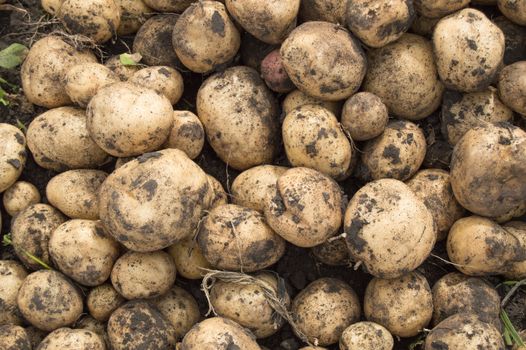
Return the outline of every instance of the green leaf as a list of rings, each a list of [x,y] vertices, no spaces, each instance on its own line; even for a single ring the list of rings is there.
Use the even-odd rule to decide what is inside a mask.
[[[0,67],[8,69],[11,69],[21,64],[24,60],[28,52],[28,48],[21,44],[15,43],[5,49],[0,52]]]
[[[8,233],[3,236],[3,244],[4,246],[8,246],[12,244],[11,235],[12,234]]]
[[[16,119],[17,123],[17,127],[21,130],[25,132],[26,131],[26,127],[24,123],[23,123],[18,119]]]
[[[0,86],[0,104],[4,105],[5,106],[9,105],[9,100],[8,102],[5,98],[6,94],[5,90],[3,90]]]
[[[511,337],[511,341],[520,347],[524,347],[525,346],[524,342],[521,337],[516,330],[514,326],[506,312],[507,311],[501,310],[500,317],[504,325],[504,338],[507,342]]]
[[[46,269],[51,270],[53,269],[47,264],[39,258],[24,250],[21,251],[31,259]],[[3,236],[3,244],[4,246],[8,246],[12,245],[12,240],[11,235],[12,234],[8,233]]]
[[[142,58],[142,56],[140,54],[136,53],[131,55],[127,53],[124,53],[119,56],[120,62],[122,65],[127,66],[134,66],[139,64],[139,62]]]

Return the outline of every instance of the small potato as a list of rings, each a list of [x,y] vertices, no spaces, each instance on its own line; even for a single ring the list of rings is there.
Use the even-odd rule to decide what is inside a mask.
[[[482,349],[503,350],[507,349],[505,345],[499,330],[494,326],[479,319],[477,315],[466,313],[458,313],[446,319],[436,326],[427,336],[425,340],[425,350],[435,350],[440,347],[452,350],[475,350]]]
[[[50,258],[48,248],[49,239],[53,231],[60,225],[67,220],[60,212],[50,205],[44,204],[33,204],[22,211],[11,221],[11,230],[12,242],[15,252],[24,265],[31,270],[43,269],[41,265],[29,257],[27,253],[31,254],[41,260],[46,264],[50,264]]]
[[[413,6],[413,2],[409,0],[351,0],[347,2],[346,22],[350,30],[366,45],[377,48],[382,47],[398,39],[410,28],[411,24],[415,17],[415,10]]]
[[[150,66],[168,66],[174,68],[183,66],[175,52],[172,43],[172,31],[180,15],[172,14],[155,15],[146,21],[140,28],[135,36],[133,43],[133,53],[139,53],[142,57],[142,62]]]
[[[78,64],[92,63],[97,62],[96,57],[90,52],[81,52],[65,42],[57,36],[46,36],[33,44],[21,68],[21,76],[22,88],[26,97],[31,103],[48,108],[55,108],[69,104],[71,101],[65,90],[65,77],[70,68]]]
[[[211,269],[212,267],[202,254],[197,242],[190,238],[178,242],[168,248],[167,251],[173,258],[178,273],[183,277],[189,279],[202,279],[207,272],[202,269]]]
[[[499,9],[502,13],[506,17],[513,22],[522,26],[526,26],[526,1],[522,0],[497,0],[497,4]]]
[[[97,63],[82,63],[74,66],[70,69],[68,71],[65,78],[65,88],[66,92],[72,101],[80,106],[80,107],[85,108],[91,99],[101,88],[119,81],[119,79],[115,73],[104,65]]]
[[[178,13],[182,12],[197,0],[143,0],[147,5],[153,9],[162,12],[174,12]]]
[[[394,346],[394,340],[390,332],[385,327],[373,322],[358,322],[346,328],[343,333],[340,339],[339,346],[340,350],[392,350]]]
[[[331,278],[321,278],[311,283],[296,296],[292,303],[291,312],[296,324],[298,330],[307,336],[310,342],[325,346],[337,343],[346,327],[360,320],[361,309],[358,297],[352,288],[347,284],[337,279]]]
[[[104,65],[116,74],[120,81],[126,81],[136,72],[140,69],[140,65],[123,65],[120,60],[120,55],[110,57],[107,61],[106,61]]]
[[[262,350],[254,339],[252,333],[235,322],[225,318],[217,317],[213,317],[205,320],[199,323],[190,330],[184,337],[181,348],[185,350],[207,350],[228,349],[229,346],[231,349],[254,350]]]
[[[366,71],[366,58],[357,40],[352,37],[348,31],[338,25],[326,22],[306,22],[294,29],[283,43],[281,47],[280,52],[285,69],[294,84],[303,92],[318,99],[330,101],[337,101],[347,98],[356,92],[360,86]]]
[[[285,241],[272,230],[265,222],[263,215],[255,210],[232,204],[225,204],[212,209],[201,224],[197,238],[200,250],[205,258],[213,266],[220,269],[249,272],[257,271],[273,265],[283,256],[285,249]]]
[[[170,349],[175,346],[175,337],[173,328],[167,319],[154,307],[143,301],[133,301],[125,304],[117,309],[111,316],[108,322],[107,330],[112,350],[151,350]]]
[[[342,266],[349,265],[351,261],[350,258],[348,249],[344,238],[340,238],[333,240],[329,240],[321,244],[310,249],[313,256],[320,262],[330,266]]]
[[[136,72],[128,81],[135,84],[149,88],[155,91],[159,94],[167,97],[171,104],[174,105],[179,101],[183,93],[184,85],[182,76],[178,71],[170,67],[164,66],[156,66],[144,68]]]
[[[437,325],[445,319],[458,313],[476,313],[482,321],[490,323],[500,329],[500,297],[497,291],[488,283],[482,279],[471,277],[456,272],[447,274],[437,281],[432,289],[434,310],[433,315],[433,324]]]
[[[90,102],[87,111],[87,125],[90,135],[97,144],[108,153],[114,156],[121,157],[138,155],[158,149],[166,140],[173,124],[173,109],[171,103],[165,96],[161,96],[151,89],[126,82],[120,82],[100,89]]]
[[[166,148],[175,148],[184,151],[190,159],[195,159],[201,152],[205,142],[205,136],[204,126],[196,115],[189,111],[174,111],[173,116],[173,126],[166,142],[163,147]]]
[[[49,252],[52,260],[59,270],[69,277],[81,284],[87,286],[96,286],[101,284],[109,278],[112,268],[119,255],[119,244],[107,235],[99,221],[83,220],[76,219],[68,221],[56,228],[52,233],[49,242]]]
[[[210,202],[210,209],[214,208],[221,205],[228,204],[228,196],[219,180],[218,180],[212,176],[207,174],[207,178],[210,185],[210,187],[212,194],[212,198]]]
[[[88,132],[86,115],[83,110],[71,107],[58,107],[60,108],[51,109],[35,118],[28,127],[26,135],[28,146],[37,164],[43,168],[58,171],[64,171],[69,169],[90,168],[95,168],[104,164],[109,160],[109,155],[93,141]]]
[[[520,61],[505,67],[500,73],[499,77],[498,86],[499,96],[505,104],[521,115],[526,116],[526,83],[523,78],[526,74],[526,61]]]
[[[493,81],[503,60],[505,44],[505,39],[502,31],[481,12],[471,8],[467,8],[444,18],[437,23],[433,35],[433,47],[436,59],[437,70],[441,80],[447,88],[464,92],[470,92],[481,91],[487,88]]]
[[[345,179],[349,174],[349,169],[351,164],[352,152],[351,144],[342,130],[336,117],[328,110],[320,106],[314,105],[305,105],[295,109],[285,116],[282,126],[282,133],[284,146],[287,157],[290,163],[296,167],[308,167],[316,170],[337,180]]]
[[[16,325],[22,325],[23,320],[17,307],[17,296],[19,289],[27,275],[26,271],[22,265],[16,261],[12,260],[0,260],[0,326],[9,324]]]
[[[82,0],[65,0],[58,11],[57,16],[61,21],[65,28],[72,34],[81,34],[91,39],[97,43],[104,43],[116,35],[116,31],[120,24],[121,19],[120,0],[92,0],[88,1]]]
[[[235,25],[230,19],[224,5],[218,1],[210,1],[206,0],[194,3],[187,8],[179,18],[176,23],[173,31],[172,42],[173,47],[180,61],[190,70],[197,73],[207,73],[219,68],[230,62],[236,54],[240,46],[240,35]]]
[[[40,194],[37,188],[32,184],[28,182],[22,181],[17,181],[4,192],[3,197],[3,204],[6,211],[10,216],[14,217],[21,211],[25,209],[32,204],[36,204],[40,202],[41,198]]]
[[[19,326],[11,324],[8,324],[0,326],[0,349],[5,350],[32,350],[32,346],[27,333],[25,329]]]
[[[86,330],[96,334],[102,339],[105,345],[106,349],[110,349],[110,344],[108,335],[106,329],[106,323],[101,322],[87,315],[78,320],[75,324],[75,329],[82,330]]]
[[[64,1],[65,0],[41,0],[41,4],[44,10],[50,14],[54,16],[56,16],[59,11],[61,6]]]
[[[300,5],[299,16],[302,20],[302,22],[313,21],[322,21],[331,22],[336,24],[345,25],[346,20],[345,16],[347,8],[345,1],[335,0],[302,0]]]
[[[78,289],[63,275],[57,271],[49,270],[43,270],[32,273],[27,276],[19,290],[17,298],[18,307],[25,319],[37,328],[47,331],[51,331],[74,323],[80,316],[83,310],[83,304],[82,297]]]
[[[335,116],[339,117],[341,110],[341,103],[336,101],[324,101],[310,96],[306,94],[299,90],[294,90],[288,94],[283,101],[282,106],[283,111],[284,115],[286,115],[298,107],[309,104],[319,105],[332,112]]]
[[[86,304],[91,316],[95,319],[102,322],[106,322],[114,311],[126,301],[113,287],[109,282],[92,288],[86,297]]]
[[[453,193],[450,182],[450,176],[448,172],[440,169],[426,169],[420,171],[406,183],[418,198],[424,203],[431,213],[437,227],[437,241],[445,239],[452,225],[464,215],[465,210],[456,200]]]
[[[380,135],[385,129],[389,120],[388,109],[379,97],[369,92],[360,92],[349,98],[345,103],[342,111],[341,122],[342,126],[349,134],[352,140],[359,141],[363,141],[371,139]]]
[[[0,123],[0,139],[2,140],[2,144],[0,147],[0,193],[3,192],[14,184],[17,180],[22,172],[25,165],[27,156],[25,148],[26,146],[26,139],[23,133],[19,129],[12,125],[5,123]]]
[[[411,190],[408,186],[398,180],[390,179],[383,179],[366,184],[352,198],[345,213],[344,224],[347,244],[354,262],[362,261],[368,272],[377,278],[396,278],[416,269],[429,255],[436,241],[436,226],[431,213],[424,204]]]
[[[111,282],[115,289],[123,296],[127,299],[140,299],[157,297],[166,293],[174,284],[176,277],[176,267],[170,255],[162,251],[144,253],[128,251],[116,261],[111,272]],[[154,275],[151,271],[155,271]]]
[[[48,183],[46,187],[46,197],[49,202],[67,216],[73,219],[78,219],[97,220],[99,217],[98,192],[99,188],[109,174],[98,170],[81,169],[67,171],[52,178]]]
[[[433,311],[433,302],[431,289],[425,277],[417,272],[412,272],[394,279],[384,279],[374,278],[368,285],[365,293],[364,302],[364,313],[367,320],[375,322],[385,327],[394,335],[401,337],[411,337],[417,335],[422,329],[428,325],[431,319]]]
[[[117,29],[117,36],[124,36],[136,33],[146,21],[150,14],[154,12],[151,8],[147,6],[143,0],[119,0],[120,5],[121,18],[119,26]]]
[[[526,276],[526,259],[516,262],[512,262],[508,265],[504,271],[504,275],[507,279],[512,280],[523,280]],[[513,235],[521,242],[523,247],[526,246],[526,222],[520,221],[511,221],[503,225],[504,229]]]
[[[284,68],[280,54],[279,49],[275,49],[275,50],[271,52],[262,60],[261,65],[261,75],[268,87],[272,90],[278,93],[287,93],[295,89],[294,85],[290,79]]]
[[[278,102],[255,70],[242,66],[237,66],[228,69],[221,73],[214,74],[201,85],[197,95],[197,113],[204,126],[209,143],[220,158],[230,166],[238,170],[245,170],[254,166],[271,162],[278,150],[279,144],[278,136],[279,128],[278,122],[279,116]]]
[[[153,300],[153,302],[157,308],[171,324],[175,332],[176,339],[182,339],[185,334],[197,323],[198,323],[201,317],[197,302],[192,295],[180,287],[174,285],[167,293]]]
[[[66,347],[72,349],[76,348],[78,349],[101,350],[106,350],[106,345],[103,339],[97,334],[91,331],[84,329],[73,329],[65,327],[56,330],[52,332],[42,341],[38,347],[38,350],[61,350]]]
[[[383,133],[378,137],[368,141],[363,149],[361,156],[361,163],[359,166],[359,176],[365,179],[371,179],[375,180],[385,178],[392,178],[403,181],[407,180],[417,172],[424,160],[427,148],[425,136],[422,129],[412,122],[400,120],[389,122]]]
[[[282,42],[296,25],[296,19],[300,5],[300,0],[262,1],[256,0],[226,0],[225,3],[229,13],[245,30],[261,41],[271,44],[278,44]]]
[[[467,6],[470,2],[470,0],[415,0],[414,5],[416,10],[419,14],[428,18],[440,18],[457,11]]]

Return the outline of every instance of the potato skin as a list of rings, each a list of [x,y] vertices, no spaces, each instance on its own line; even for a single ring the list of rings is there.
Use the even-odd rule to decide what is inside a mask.
[[[155,10],[162,12],[175,12],[179,13],[182,12],[197,0],[143,0],[148,6]]]
[[[358,322],[346,328],[340,338],[339,345],[340,350],[357,350],[362,349],[367,350],[371,350],[375,349],[380,350],[392,350],[394,345],[394,340],[390,332],[384,327],[376,323],[364,321],[365,322]]]
[[[378,136],[383,132],[389,121],[388,109],[379,97],[369,92],[360,92],[347,99],[343,107],[341,118],[341,125],[350,136],[352,140],[359,141],[363,141],[371,139]]]
[[[29,338],[25,329],[17,325],[10,324],[0,325],[0,348],[4,350],[31,350],[32,348]]]
[[[290,79],[283,66],[283,63],[278,49],[276,49],[271,52],[262,60],[261,65],[261,76],[265,81],[268,87],[275,92],[282,93],[287,93],[295,89],[294,85]]]
[[[126,301],[113,287],[110,283],[105,283],[91,289],[88,294],[86,300],[86,305],[89,311],[89,314],[96,320],[102,322],[106,322],[114,311]]]
[[[328,22],[307,22],[294,29],[283,43],[280,50],[284,67],[292,81],[299,89],[307,94],[322,100],[335,101],[347,98],[357,91],[366,73],[366,58],[356,39],[344,28]]]
[[[348,249],[344,238],[340,238],[332,241],[328,240],[320,245],[313,247],[310,250],[315,259],[320,262],[327,265],[332,266],[342,266],[349,265],[351,262]]]
[[[135,84],[149,88],[157,92],[158,94],[163,95],[169,100],[172,105],[176,104],[182,96],[184,88],[183,78],[179,72],[173,68],[166,66],[153,66],[144,68],[136,72],[128,81]]]
[[[499,9],[507,18],[513,22],[522,26],[526,26],[526,1],[522,0],[497,0],[497,4]]]
[[[96,93],[101,88],[119,81],[118,77],[114,72],[104,65],[97,63],[84,63],[73,66],[71,69],[69,69],[65,77],[65,88],[66,92],[72,101],[80,106],[80,107],[85,108],[91,99]]]
[[[26,146],[26,139],[23,133],[19,129],[12,125],[5,123],[0,123],[0,138],[2,141],[2,148],[0,154],[0,193],[3,192],[14,184],[22,172],[25,165],[27,156],[25,148]]]
[[[498,86],[499,96],[504,103],[516,112],[526,117],[526,83],[520,78],[526,74],[526,61],[520,61],[507,66],[500,72]]]
[[[197,110],[199,118],[204,126],[209,143],[220,158],[231,167],[240,170],[245,170],[254,166],[271,162],[276,154],[279,146],[278,135],[279,108],[276,100],[256,71],[248,67],[237,66],[211,76],[201,86],[197,95]]]
[[[169,135],[163,147],[166,148],[176,148],[185,152],[190,159],[195,159],[202,151],[205,141],[205,133],[203,124],[195,114],[189,111],[174,111],[173,116],[173,126]]]
[[[145,22],[150,15],[150,13],[155,12],[147,6],[143,0],[119,0],[120,4],[118,5],[120,6],[121,18],[119,26],[117,29],[117,36],[124,36],[136,33]]]
[[[211,269],[212,267],[210,263],[204,257],[196,241],[192,238],[188,238],[183,240],[182,240],[167,248],[167,252],[172,256],[178,273],[183,277],[189,279],[202,279],[207,272],[201,269]]]
[[[304,105],[311,104],[319,105],[332,112],[335,116],[339,117],[341,110],[341,103],[337,101],[324,101],[310,96],[299,90],[294,90],[288,94],[285,98],[282,103],[282,109],[284,114],[286,115],[296,108]]]
[[[36,350],[60,350],[67,346],[73,348],[95,350],[106,350],[106,345],[103,339],[97,334],[89,330],[83,329],[72,329],[65,327],[56,330],[50,333],[40,344]]]
[[[19,289],[27,275],[27,272],[21,264],[13,260],[0,260],[0,326],[9,324],[16,325],[23,325],[23,320],[17,306],[17,296]]]
[[[214,208],[221,205],[228,204],[228,196],[219,180],[218,180],[212,176],[207,174],[207,178],[209,183],[212,195],[211,197],[210,204],[209,208]]]
[[[470,0],[415,0],[414,5],[417,12],[423,16],[429,18],[440,18],[457,11],[467,6],[470,2]]]

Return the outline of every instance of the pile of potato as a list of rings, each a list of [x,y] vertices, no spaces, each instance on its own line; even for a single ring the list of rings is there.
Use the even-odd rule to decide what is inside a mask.
[[[414,337],[426,329],[425,350],[504,349],[498,292],[484,277],[499,276],[516,280],[526,278],[526,45],[526,1],[346,0],[213,1],[203,0],[42,0],[43,8],[58,19],[71,35],[81,35],[100,45],[120,35],[133,41],[132,50],[143,58],[138,65],[127,65],[117,56],[102,61],[93,51],[73,46],[67,38],[51,35],[34,42],[21,70],[23,92],[31,103],[48,109],[34,118],[24,132],[12,125],[0,124],[0,185],[5,213],[11,217],[10,239],[18,260],[0,260],[0,349],[258,350],[258,339],[273,337],[286,322],[304,343],[304,349],[377,350],[393,349],[396,338]],[[292,245],[309,250],[320,263],[361,268],[372,277],[362,298],[354,291],[353,282],[327,277],[315,280],[296,295],[272,268]],[[210,270],[233,272],[239,279],[218,279],[202,285],[214,314],[207,318],[200,312],[196,299],[175,280],[201,280]],[[445,244],[448,258],[458,271],[445,275],[431,286],[419,266],[428,259],[436,244]],[[194,162],[207,142],[222,161],[241,174],[223,184]],[[43,190],[19,179],[28,157],[55,175]],[[174,110],[189,83],[199,85],[193,110]],[[425,123],[433,118],[439,125],[430,132]],[[500,10],[502,17],[487,17]]]

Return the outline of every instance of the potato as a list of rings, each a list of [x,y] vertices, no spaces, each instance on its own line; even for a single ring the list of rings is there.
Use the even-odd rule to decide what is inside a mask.
[[[190,70],[197,73],[207,73],[217,69],[229,63],[235,56],[240,46],[240,35],[235,25],[230,19],[224,5],[217,1],[210,1],[206,0],[194,3],[187,8],[179,18],[176,23],[173,31],[172,42],[173,47],[180,61]]]
[[[22,265],[16,261],[12,260],[0,260],[0,326],[9,324],[16,325],[21,325],[23,321],[17,306],[17,296],[19,289],[27,275],[26,271]]]
[[[319,261],[324,264],[332,266],[342,266],[349,265],[351,261],[350,260],[349,252],[344,238],[340,238],[332,241],[329,240],[321,244],[310,249],[313,256]]]
[[[295,89],[295,87],[285,70],[283,64],[279,51],[279,49],[275,49],[275,50],[271,52],[262,60],[261,65],[261,76],[265,81],[268,87],[272,90],[279,93],[287,93]]]
[[[197,95],[197,113],[204,126],[209,143],[220,158],[230,166],[238,170],[245,170],[254,166],[271,162],[278,150],[279,145],[278,136],[278,124],[279,108],[275,98],[262,81],[255,70],[242,66],[236,66],[228,69],[221,73],[213,75],[202,84]]]
[[[80,349],[101,350],[106,350],[106,345],[103,339],[97,334],[91,331],[83,329],[72,329],[65,327],[56,330],[52,332],[42,341],[38,347],[38,350],[60,350],[66,347],[71,349],[76,348]]]
[[[499,96],[505,104],[521,115],[526,116],[526,100],[525,96],[526,92],[526,84],[521,77],[523,77],[526,73],[526,61],[520,61],[505,67],[500,73],[499,77],[498,86]]]
[[[352,155],[352,149],[351,144],[342,130],[336,117],[328,110],[320,106],[314,105],[305,105],[295,109],[286,115],[282,125],[282,133],[284,146],[287,157],[290,163],[296,167],[309,167],[338,180],[344,179],[349,175]]]
[[[59,11],[61,6],[64,1],[65,0],[41,0],[41,4],[44,10],[50,14],[56,16]]]
[[[283,111],[284,115],[286,115],[298,107],[308,104],[312,104],[321,106],[330,111],[336,116],[339,117],[341,110],[341,103],[336,101],[324,101],[310,96],[306,94],[299,90],[294,90],[288,94],[283,101],[282,106]]]
[[[117,350],[156,350],[173,348],[175,344],[174,330],[169,322],[157,309],[145,302],[141,301],[133,301],[125,304],[113,312],[108,322],[107,330],[112,349]]]
[[[302,20],[302,22],[313,21],[322,21],[331,22],[336,24],[345,25],[345,16],[347,8],[345,1],[335,0],[302,0],[300,5],[299,16]]]
[[[441,347],[451,350],[472,350],[483,349],[504,350],[506,347],[499,331],[496,327],[488,323],[481,321],[476,315],[467,313],[458,313],[448,318],[435,327],[427,336],[425,340],[425,350],[434,350]]]
[[[432,289],[434,310],[433,315],[433,324],[437,325],[445,319],[458,313],[476,313],[482,321],[492,324],[500,329],[500,321],[499,317],[500,311],[500,297],[497,291],[488,283],[482,279],[471,277],[456,272],[447,274],[437,281]]]
[[[172,105],[176,104],[182,96],[184,87],[182,75],[176,70],[167,66],[156,66],[152,67],[146,67],[136,72],[129,80],[129,82],[152,89],[161,95],[163,95],[169,100]]]
[[[181,151],[172,149],[167,149],[162,151],[145,154],[127,163],[112,173],[101,186],[99,194],[99,213],[101,221],[111,235],[128,249],[142,252],[153,251],[166,248],[178,241],[191,236],[196,230],[204,210],[208,209],[212,196],[209,182],[205,173]]]
[[[165,96],[161,96],[151,89],[126,82],[121,82],[101,88],[90,101],[87,111],[87,125],[90,135],[97,144],[109,154],[119,157],[132,156],[156,150],[166,141],[173,124],[173,109],[169,100]]]
[[[427,117],[439,107],[444,89],[443,85],[438,79],[431,43],[425,38],[412,34],[403,34],[400,39],[381,48],[368,51],[368,59],[369,65],[363,86],[363,90],[377,95],[387,107],[390,113],[400,118],[411,120],[419,120]]]
[[[190,238],[180,241],[169,247],[168,246],[167,252],[172,256],[178,273],[183,277],[189,279],[202,279],[207,272],[202,269],[211,269],[212,267],[210,263],[204,257],[196,241]]]
[[[506,17],[513,22],[522,26],[526,26],[526,1],[522,0],[497,0],[497,4],[499,9],[502,13]]]
[[[0,138],[2,141],[2,146],[0,146],[0,193],[3,192],[14,184],[22,172],[25,165],[27,156],[25,148],[26,146],[26,139],[23,133],[16,127],[6,123],[0,123]]]
[[[476,127],[482,127],[488,123],[496,123],[506,121],[511,121],[513,118],[513,111],[503,104],[499,98],[496,89],[490,88],[484,91],[464,94],[454,91],[445,91],[441,112],[441,127],[442,133],[451,145],[455,145],[467,131]]]
[[[408,186],[398,180],[390,179],[383,179],[368,183],[359,190],[352,198],[345,212],[344,223],[347,245],[350,251],[353,261],[362,262],[369,273],[376,277],[383,278],[396,278],[416,269],[429,255],[434,245],[436,238],[436,226],[431,213],[424,204],[411,190]]]
[[[197,238],[200,250],[205,258],[214,267],[225,270],[251,272],[263,269],[272,265],[283,256],[285,249],[285,241],[268,226],[262,214],[252,209],[246,208],[232,204],[225,204],[212,209],[201,223]]]
[[[74,323],[81,315],[83,308],[82,296],[77,288],[63,275],[57,271],[49,270],[43,270],[34,272],[27,276],[19,290],[17,298],[18,307],[25,319],[37,328],[47,331],[51,331]]]
[[[274,334],[284,325],[285,321],[281,316],[277,315],[265,295],[265,290],[260,286],[254,283],[250,284],[223,281],[219,280],[213,286],[210,292],[210,302],[215,311],[218,315],[232,320],[244,327],[251,330],[257,338],[265,338]],[[254,277],[262,282],[265,286],[273,291],[275,297],[280,299],[286,308],[290,306],[290,298],[284,286],[280,287],[279,282],[274,274],[266,272],[257,274]]]
[[[65,77],[70,68],[78,64],[83,64],[97,62],[96,57],[90,52],[81,52],[65,42],[57,36],[46,36],[33,44],[21,68],[21,76],[22,88],[26,97],[31,103],[48,108],[54,108],[69,104],[71,101],[65,90]]]
[[[69,277],[81,284],[87,286],[96,286],[101,284],[108,279],[112,271],[112,267],[119,255],[119,244],[106,234],[100,222],[96,221],[75,219],[68,221],[56,228],[52,233],[49,242],[49,252],[52,260],[59,270]]]
[[[174,284],[176,277],[176,268],[171,256],[163,251],[149,252],[145,253],[129,251],[116,260],[111,273],[111,282],[115,289],[123,296],[127,299],[153,298],[165,294]],[[155,270],[155,274],[150,273]]]
[[[121,81],[126,81],[136,72],[142,68],[138,65],[123,65],[120,60],[120,55],[110,57],[107,61],[106,61],[104,65],[116,74]]]
[[[171,324],[174,329],[176,339],[181,339],[201,318],[198,305],[196,301],[192,295],[180,287],[174,285],[167,293],[153,300],[153,302],[157,308]]]
[[[393,279],[387,279],[373,278],[367,287],[364,299],[364,313],[367,320],[375,322],[387,328],[393,335],[401,337],[411,337],[416,335],[431,321],[433,310],[433,302],[431,289],[425,277],[417,272],[412,272]]]
[[[471,8],[467,8],[444,18],[437,23],[433,35],[433,45],[438,73],[442,81],[447,88],[464,92],[470,92],[481,91],[487,88],[493,81],[503,60],[505,41],[502,31],[495,25],[481,12]]]
[[[64,171],[69,169],[90,168],[95,168],[104,164],[109,160],[109,155],[92,140],[88,131],[86,114],[83,110],[71,107],[59,107],[48,111],[36,117],[29,125],[26,136],[28,146],[37,164],[43,168],[58,171]]]
[[[197,0],[143,0],[147,5],[155,10],[162,12],[175,12],[179,13],[184,11],[187,8],[193,3]]]
[[[32,184],[28,182],[24,181],[17,181],[4,192],[3,197],[3,204],[6,211],[12,217],[17,215],[21,211],[25,209],[32,204],[36,204],[40,202],[41,198],[40,194],[37,188]]]
[[[74,66],[70,69],[68,71],[65,77],[65,89],[67,94],[73,102],[79,105],[80,107],[85,108],[91,99],[101,88],[119,81],[119,79],[115,73],[104,65],[97,63],[83,63]]]
[[[120,4],[121,20],[118,28],[117,29],[117,36],[124,36],[136,33],[146,21],[150,14],[154,12],[151,8],[147,6],[143,0],[119,0]]]
[[[78,321],[77,321],[75,325],[75,329],[82,330],[87,330],[99,336],[103,341],[105,345],[106,349],[110,349],[110,344],[108,335],[106,331],[106,323],[101,322],[88,315],[83,317]]]
[[[398,39],[410,28],[411,24],[415,17],[415,10],[413,6],[413,2],[409,0],[378,0],[374,1],[368,0],[351,0],[347,2],[346,22],[350,30],[366,45],[377,48],[382,47]]]
[[[228,349],[259,350],[261,349],[254,339],[252,333],[231,320],[219,317],[215,317],[204,320],[193,327],[184,337],[181,348],[185,350],[209,350]]]
[[[307,286],[295,297],[292,303],[291,312],[297,327],[297,331],[301,332],[308,338],[310,342],[323,346],[334,344],[339,340],[345,328],[354,323],[359,321],[361,312],[360,303],[358,297],[352,288],[347,284],[335,278],[320,278]]]
[[[470,0],[415,0],[414,5],[416,10],[419,14],[428,18],[438,18],[443,17],[449,14],[457,11],[467,6],[470,2]]]
[[[278,178],[276,189],[269,199],[265,200],[265,207],[264,211],[266,220],[270,226],[279,235],[296,246],[307,248],[316,246],[324,242],[335,234],[341,226],[342,218],[342,193],[337,183],[330,178],[313,169],[297,167],[288,170]]]
[[[366,72],[366,58],[358,42],[343,27],[327,22],[307,22],[295,28],[281,46],[280,52],[285,69],[292,81],[300,90],[309,95],[322,100],[335,101],[347,98],[356,92],[360,86]]]
[[[464,208],[462,208],[455,198],[450,183],[450,176],[448,172],[440,169],[426,169],[420,171],[406,183],[418,198],[424,203],[431,213],[437,227],[437,241],[445,239],[452,225],[464,215]]]
[[[81,34],[91,39],[97,43],[104,43],[116,35],[116,31],[120,24],[121,16],[119,1],[109,0],[92,0],[88,1],[82,0],[65,0],[58,11],[57,16],[61,21],[65,28],[72,34]]]
[[[499,274],[505,272],[507,264],[514,261],[526,260],[521,243],[516,236],[507,231],[495,222],[489,219],[477,216],[470,216],[458,220],[451,228],[447,240],[447,250],[449,259],[452,261],[457,269],[465,274],[473,276],[483,276],[495,274]]]
[[[520,280],[526,278],[526,259],[516,262],[512,262],[508,265],[504,271],[504,274],[507,279],[514,280]],[[521,246],[524,247],[526,244],[526,223],[521,221],[511,221],[503,225],[504,229],[513,235],[521,242]]]
[[[422,129],[412,122],[400,120],[396,120],[388,123],[383,133],[378,137],[368,141],[363,149],[361,156],[361,163],[359,166],[359,176],[365,179],[371,179],[375,180],[385,178],[392,178],[403,181],[407,180],[417,172],[424,160],[427,146],[425,137]]]
[[[219,180],[218,180],[212,176],[207,174],[207,178],[210,185],[210,187],[212,194],[212,198],[210,202],[210,208],[214,208],[221,205],[228,204],[228,196]]]
[[[11,230],[12,242],[15,252],[22,263],[29,269],[34,270],[44,268],[42,266],[27,255],[28,253],[36,257],[45,263],[50,265],[50,258],[48,250],[48,245],[49,239],[53,231],[67,219],[57,210],[51,206],[46,204],[33,204],[22,211],[11,221]]]
[[[140,53],[143,62],[150,66],[169,66],[173,68],[183,66],[176,54],[172,42],[172,31],[180,15],[171,14],[155,15],[146,21],[137,32],[133,42],[133,53]]]
[[[29,338],[24,328],[16,325],[11,324],[7,324],[0,327],[0,349],[7,350],[31,350],[32,348]]]
[[[526,132],[516,127],[506,124],[496,125],[488,124],[482,128],[475,128],[466,133],[456,146],[453,152],[451,162],[451,185],[456,198],[463,207],[475,214],[496,218],[500,221],[506,221],[514,217],[523,215],[526,211],[526,183],[524,179],[526,175]]]
[[[380,350],[392,350],[394,345],[394,339],[388,330],[384,327],[373,322],[358,322],[346,328],[343,333],[340,339],[339,346],[340,350],[371,350],[375,349]]]
[[[166,148],[176,148],[185,152],[190,159],[195,159],[202,151],[205,141],[205,133],[203,125],[197,116],[193,113],[189,111],[174,111],[173,116],[173,126],[166,142],[163,147]]]
[[[371,139],[380,135],[385,129],[389,120],[388,109],[379,97],[369,92],[360,92],[347,99],[343,107],[341,119],[341,125],[348,133],[352,140],[363,141]]]
[[[109,282],[95,287],[89,291],[86,300],[86,304],[90,315],[95,319],[102,322],[106,322],[114,311],[126,301],[113,287]]]
[[[282,42],[296,25],[296,19],[300,5],[300,0],[290,0],[267,2],[263,2],[256,0],[246,0],[242,1],[236,0],[226,0],[225,3],[229,13],[245,30],[261,41],[271,44],[278,44]]]

